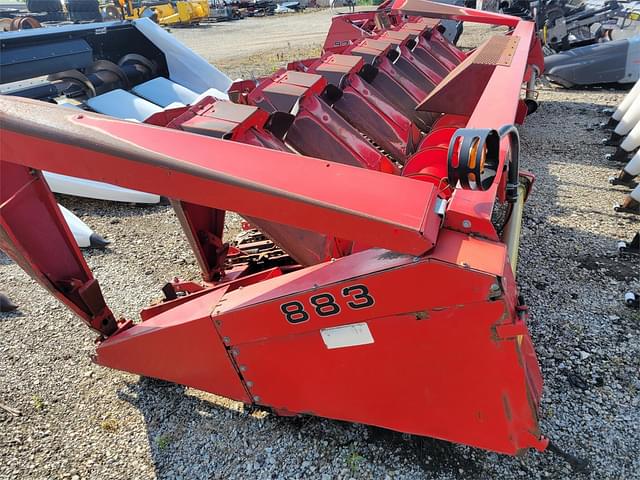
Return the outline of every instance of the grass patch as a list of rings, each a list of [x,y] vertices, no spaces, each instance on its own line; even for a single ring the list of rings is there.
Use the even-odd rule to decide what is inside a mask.
[[[171,437],[168,435],[162,435],[158,437],[157,441],[157,445],[160,450],[165,450],[171,443]]]
[[[355,451],[352,451],[348,456],[346,462],[349,469],[353,474],[359,470],[360,465],[365,458]]]
[[[111,417],[105,419],[100,422],[100,426],[103,430],[108,432],[113,433],[117,432],[119,429],[119,424],[117,420]]]
[[[43,411],[46,406],[46,404],[42,397],[38,396],[39,395],[34,395],[32,398],[32,402],[33,408],[37,411]]]

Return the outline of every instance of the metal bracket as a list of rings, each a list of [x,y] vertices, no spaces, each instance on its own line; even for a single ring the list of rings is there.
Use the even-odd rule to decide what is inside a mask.
[[[505,125],[498,129],[475,129],[461,128],[456,131],[450,141],[448,151],[448,181],[450,185],[455,185],[459,182],[463,189],[483,191],[488,190],[495,182],[500,164],[500,145],[501,139],[507,136],[510,143],[510,147],[508,155],[508,176],[506,190],[506,200],[514,204],[518,197],[519,175],[519,135],[515,125]]]

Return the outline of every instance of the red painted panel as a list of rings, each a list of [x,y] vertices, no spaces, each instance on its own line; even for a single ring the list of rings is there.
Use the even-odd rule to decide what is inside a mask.
[[[101,365],[138,374],[161,379],[189,386],[248,403],[250,400],[227,351],[215,329],[210,314],[225,293],[226,288],[222,288],[207,294],[198,296],[189,301],[156,316],[108,339],[98,346],[96,362]]]
[[[495,277],[477,272],[470,269],[426,259],[415,261],[411,259],[402,267],[385,270],[379,268],[367,275],[355,275],[339,266],[342,261],[355,257],[366,258],[368,252],[362,252],[323,266],[298,279],[290,280],[285,289],[276,287],[266,294],[256,295],[252,287],[229,293],[214,314],[216,325],[222,336],[230,338],[231,344],[236,345],[262,338],[290,335],[321,328],[358,322],[391,315],[428,309],[447,308],[457,305],[481,302],[489,298],[491,285],[497,282]],[[320,294],[331,294],[340,310],[335,314],[323,316],[313,306],[311,298]],[[299,323],[290,323],[282,309],[288,302],[299,302],[307,313],[307,320]],[[343,289],[356,286],[365,286],[372,301],[369,307],[349,308],[349,302],[364,303]],[[278,279],[262,282],[261,288],[267,288],[269,283],[277,284]],[[383,257],[390,253],[377,250],[378,256]],[[371,258],[370,263],[375,269],[377,259]]]
[[[68,113],[66,109],[24,99],[1,99],[5,129],[0,137],[0,152],[20,164],[140,190],[159,193],[190,202],[287,224],[322,233],[331,232],[338,237],[419,255],[430,249],[435,241],[435,236],[424,237],[425,225],[434,220],[435,191],[431,185],[401,177],[335,163],[188,133],[111,119],[97,115]],[[13,129],[28,129],[30,134],[20,134],[9,130],[9,119]],[[30,144],[29,150],[16,148],[26,142]]]
[[[504,315],[504,304],[498,301],[455,306],[439,311],[429,311],[426,318],[420,319],[413,315],[401,315],[371,319],[368,324],[374,343],[331,349],[326,347],[318,330],[267,338],[236,346],[238,363],[245,368],[244,379],[252,383],[250,390],[257,403],[292,412],[302,412],[332,418],[375,425],[400,431],[439,438],[511,454],[538,443],[536,415],[529,406],[526,374],[515,340],[495,341],[491,326]]]

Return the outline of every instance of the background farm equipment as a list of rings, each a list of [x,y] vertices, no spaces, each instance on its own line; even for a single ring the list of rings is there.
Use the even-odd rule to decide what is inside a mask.
[[[17,31],[25,29],[40,28],[41,26],[40,22],[32,16],[11,12],[7,17],[0,17],[0,32],[7,31]]]
[[[215,0],[210,2],[210,8],[209,19],[216,21],[226,21],[242,19],[243,15],[239,8],[228,3],[223,0]]]
[[[2,39],[3,56],[19,48],[19,40],[80,47],[75,55],[31,58],[28,76],[54,75],[43,85],[15,90],[2,99],[0,246],[100,335],[95,357],[99,364],[196,387],[287,415],[305,412],[459,442],[510,454],[549,446],[537,427],[542,380],[526,325],[527,310],[515,283],[520,223],[532,177],[519,170],[516,128],[533,109],[533,86],[543,61],[532,24],[511,17],[412,0],[394,6],[402,12],[366,12],[335,18],[321,57],[298,61],[264,79],[235,82],[180,45],[147,19],[93,26],[64,27],[39,35],[20,32]],[[98,283],[71,242],[40,170],[76,176],[169,196],[202,271],[203,283],[173,281],[163,288],[164,301],[141,312],[142,323],[116,319],[104,302]],[[462,53],[443,36],[440,21],[425,16],[509,26],[510,35],[496,35],[470,54]],[[239,211],[263,236],[233,245],[221,238],[226,210]],[[38,239],[45,229],[50,247],[61,253],[58,259],[47,257],[34,234],[34,226],[20,221],[27,213],[40,217]],[[84,112],[38,101],[75,102]],[[6,74],[15,81],[28,74],[10,65]]]
[[[39,20],[42,22],[62,22],[66,21],[77,22],[93,22],[102,20],[102,16],[98,0],[27,0],[26,4],[28,12],[39,14]]]
[[[569,88],[576,85],[590,85],[619,83],[628,85],[640,79],[640,69],[638,61],[640,60],[640,35],[629,38],[603,42],[576,48],[545,57],[545,75],[550,81]]]
[[[116,8],[120,13],[117,15],[110,15],[108,16],[129,20],[144,18],[150,18],[155,22],[163,26],[185,26],[196,25],[210,17],[210,8],[208,0],[179,0],[175,2],[132,0],[113,0]]]
[[[134,19],[148,17],[165,26],[188,25],[196,24],[209,17],[209,2],[204,0],[181,0],[174,2],[168,2],[145,0],[108,0],[104,3],[97,0],[27,0],[26,9],[5,9],[3,16],[7,18],[16,19],[31,18],[41,23],[53,24],[69,22],[77,23],[92,22],[98,22],[103,20]],[[27,20],[22,20],[22,28],[12,28],[16,30],[34,26],[24,23]]]
[[[639,4],[635,2],[621,3],[611,1],[603,4],[587,2],[564,16],[558,12],[546,18],[543,28],[543,37],[549,55],[545,58],[545,74],[550,80],[565,86],[616,83],[634,83],[640,76],[640,69],[638,65],[640,54]]]
[[[640,38],[638,1],[626,2],[593,0],[583,1],[564,1],[548,0],[542,2],[538,1],[486,2],[479,4],[482,8],[497,10],[526,19],[534,21],[541,37],[545,54],[545,74],[549,80],[564,86],[616,83],[634,83],[640,76],[638,65],[638,55]]]
[[[277,3],[273,0],[234,0],[230,1],[226,1],[227,4],[236,9],[244,16],[258,16],[273,15],[277,7]]]

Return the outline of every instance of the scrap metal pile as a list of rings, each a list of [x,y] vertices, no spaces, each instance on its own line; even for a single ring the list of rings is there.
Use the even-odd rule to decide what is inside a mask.
[[[640,52],[640,3],[636,1],[598,0],[547,0],[541,1],[513,0],[500,2],[481,2],[480,9],[497,10],[535,22],[543,43],[543,49],[545,53],[545,75],[550,80],[566,87],[610,83],[633,83],[640,78],[639,58]]]
[[[221,0],[178,0],[170,1],[136,0],[27,0],[26,5],[20,8],[0,8],[0,31],[14,31],[45,26],[55,26],[71,22],[75,23],[109,21],[120,19],[131,20],[141,18],[148,18],[165,27],[178,26],[182,27],[193,26],[212,21],[218,22],[243,18],[243,12],[247,13],[249,9],[239,9],[237,5]],[[272,14],[276,7],[275,1],[268,0]],[[251,2],[251,10],[257,8],[255,2]]]
[[[234,82],[147,19],[6,33],[2,39],[3,74],[16,81],[49,75],[47,82],[16,88],[0,98],[0,248],[99,334],[94,360],[100,365],[183,384],[286,415],[311,414],[457,442],[512,455],[549,446],[537,423],[543,381],[527,327],[527,307],[518,291],[515,275],[523,207],[534,178],[520,169],[517,124],[536,108],[534,82],[544,64],[534,24],[514,17],[416,0],[398,0],[392,8],[335,17],[320,58],[298,60],[267,78]],[[203,283],[175,280],[163,286],[164,300],[141,311],[139,322],[115,317],[70,234],[43,174],[44,170],[169,197],[202,271]],[[444,37],[439,19],[507,26],[507,33],[495,35],[470,53],[462,52]],[[236,211],[256,228],[235,246],[222,236],[226,211]]]
[[[578,85],[588,85],[614,83],[631,84],[637,81],[640,76],[639,58],[640,54],[640,3],[635,1],[625,2],[592,0],[580,5],[575,11],[565,16],[552,16],[546,19],[543,28],[543,39],[548,49],[548,55],[545,59],[545,74],[550,80],[567,87]]]

